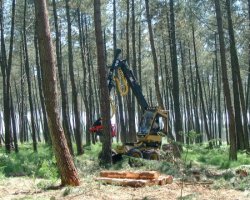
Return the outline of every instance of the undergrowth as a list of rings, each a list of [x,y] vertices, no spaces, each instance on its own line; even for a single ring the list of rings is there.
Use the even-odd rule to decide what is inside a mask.
[[[51,148],[45,145],[38,145],[38,153],[34,153],[31,144],[22,144],[18,153],[5,154],[4,148],[0,148],[0,180],[10,176],[28,176],[32,178],[43,178],[48,180],[49,182],[44,181],[40,183],[39,188],[46,188],[53,181],[58,180],[59,176],[55,160]],[[233,162],[228,160],[228,147],[224,146],[220,147],[221,148],[208,149],[203,146],[191,145],[188,148],[187,160],[184,162],[192,167],[192,165],[197,165],[201,168],[214,168],[218,170],[226,170],[239,167],[245,165],[249,165],[250,161],[250,156],[244,152],[238,152],[238,160]],[[173,175],[176,179],[181,177],[180,163],[184,164],[182,160],[175,163],[171,163],[165,160],[157,161],[153,161],[141,159],[135,159],[124,155],[122,160],[112,165],[109,169],[112,170],[129,170],[134,171],[155,170],[165,174]],[[92,145],[84,148],[84,155],[74,157],[74,161],[81,177],[84,178],[85,182],[92,182],[94,176],[98,176],[100,171],[104,169],[99,164],[98,156],[101,150],[101,144],[97,143],[96,145]],[[250,187],[250,181],[249,177],[242,179],[235,178],[224,174],[226,176],[216,182],[215,188],[230,186],[237,189],[242,190]],[[184,157],[186,150],[184,146],[183,157]]]
[[[236,161],[230,161],[228,152],[229,152],[228,146],[223,146],[212,149],[208,149],[203,146],[202,146],[193,145],[189,147],[189,152],[187,156],[187,162],[197,162],[205,166],[210,165],[218,168],[219,169],[226,169],[238,167],[242,165],[248,165],[250,162],[250,155],[249,155],[245,152],[238,152],[238,160]]]
[[[56,166],[56,162],[54,157],[52,154],[51,148],[45,145],[39,145],[38,152],[34,152],[30,144],[24,144],[19,146],[19,153],[14,153],[6,154],[3,148],[0,148],[0,177],[19,176],[26,176],[33,177],[50,179],[54,179],[58,178],[58,172]]]

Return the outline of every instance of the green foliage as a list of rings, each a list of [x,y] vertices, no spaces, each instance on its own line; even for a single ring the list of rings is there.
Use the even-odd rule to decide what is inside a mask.
[[[223,146],[216,148],[212,149],[208,149],[203,146],[192,145],[189,147],[189,151],[187,157],[187,162],[192,161],[196,161],[204,165],[212,165],[217,167],[221,169],[226,169],[243,165],[250,163],[250,157],[244,152],[239,152],[238,155],[238,160],[236,161],[229,161],[229,157],[228,153],[229,151],[227,146]]]
[[[57,180],[53,179],[55,180],[51,180],[45,179],[43,180],[42,180],[37,184],[37,188],[41,189],[46,190],[53,188],[56,188],[58,184]]]
[[[27,144],[20,146],[20,150],[19,153],[17,153],[5,154],[4,150],[2,148],[0,151],[0,177],[3,176],[32,176],[36,177],[53,179],[58,177],[58,173],[57,171],[55,159],[52,154],[51,148],[45,145],[39,145],[38,152],[34,153],[31,145]]]
[[[49,160],[44,160],[44,162],[43,160],[40,168],[39,168],[37,172],[37,176],[50,179],[50,178],[54,178],[58,177],[58,172],[56,168],[57,167],[50,167],[55,164],[51,163],[53,162]]]
[[[81,158],[91,160],[97,160],[100,152],[101,152],[102,146],[103,145],[99,142],[94,145],[88,146],[87,145],[84,149],[84,153],[82,157],[81,155]]]
[[[90,175],[94,175],[98,173],[100,169],[98,158],[100,151],[101,153],[101,147],[102,149],[101,143],[97,143],[97,144],[85,147],[84,150],[84,154],[76,157],[74,159],[77,168],[80,174],[80,175],[84,175],[86,177]]]
[[[194,163],[198,164],[201,169],[205,170],[211,168],[215,171],[214,181],[213,188],[218,189],[222,188],[242,190],[249,190],[250,186],[250,176],[242,176],[236,173],[237,169],[244,169],[249,175],[250,169],[249,165],[250,161],[250,156],[245,152],[238,152],[238,161],[229,161],[228,148],[227,146],[223,146],[216,148],[212,149],[208,149],[203,146],[195,146],[191,145],[188,150],[187,159],[187,163]],[[184,150],[183,156],[186,154]],[[216,171],[214,167],[218,168]]]

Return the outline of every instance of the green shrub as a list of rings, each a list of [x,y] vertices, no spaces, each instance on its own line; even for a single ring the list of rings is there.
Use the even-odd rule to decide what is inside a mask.
[[[220,169],[226,169],[230,168],[231,164],[232,163],[228,160],[226,161],[222,161],[220,165]]]
[[[42,163],[41,167],[37,170],[36,175],[36,176],[49,179],[56,179],[58,176],[58,172],[56,167],[55,164],[54,164],[50,161],[44,160]]]
[[[54,178],[58,177],[57,169],[55,164],[55,160],[52,154],[51,148],[45,145],[39,145],[38,148],[38,152],[34,153],[31,144],[22,144],[24,145],[20,145],[19,153],[15,153],[5,154],[2,149],[0,152],[0,175],[3,176],[37,176],[43,178]]]

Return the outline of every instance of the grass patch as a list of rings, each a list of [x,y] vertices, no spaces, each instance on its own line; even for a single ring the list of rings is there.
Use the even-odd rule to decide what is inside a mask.
[[[20,149],[18,154],[13,152],[9,154],[4,153],[4,149],[0,149],[0,177],[3,176],[9,177],[10,176],[29,176],[34,177],[45,178],[49,179],[58,178],[58,172],[56,166],[56,162],[54,156],[53,157],[51,148],[45,145],[39,145],[38,147],[38,151],[37,153],[33,152],[32,145],[28,144],[23,144],[25,145],[20,145]]]
[[[237,167],[243,165],[249,164],[250,162],[250,156],[248,155],[244,152],[238,152],[238,160],[236,161],[229,161],[229,150],[227,146],[223,146],[216,148],[212,149],[208,149],[203,146],[200,146],[194,145],[189,147],[188,152],[187,159],[187,163],[194,161],[198,162],[202,165],[209,165],[217,167],[219,169],[227,169]],[[184,158],[185,152],[187,150],[184,150],[183,158]]]

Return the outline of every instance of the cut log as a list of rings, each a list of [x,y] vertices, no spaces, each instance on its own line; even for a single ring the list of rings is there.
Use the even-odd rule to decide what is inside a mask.
[[[94,179],[97,181],[101,181],[105,183],[110,184],[124,186],[137,187],[141,187],[154,185],[158,184],[153,180],[147,179],[148,180],[138,179],[128,179],[112,178],[103,177],[99,177]]]
[[[156,180],[158,180],[158,185],[162,185],[169,184],[173,183],[173,176],[169,175],[163,175],[159,176],[160,177]]]
[[[158,179],[159,175],[160,176],[159,172],[155,171],[151,171],[137,172],[117,171],[101,171],[100,174],[101,177],[114,178],[132,179],[150,179],[150,180],[154,179]]]

